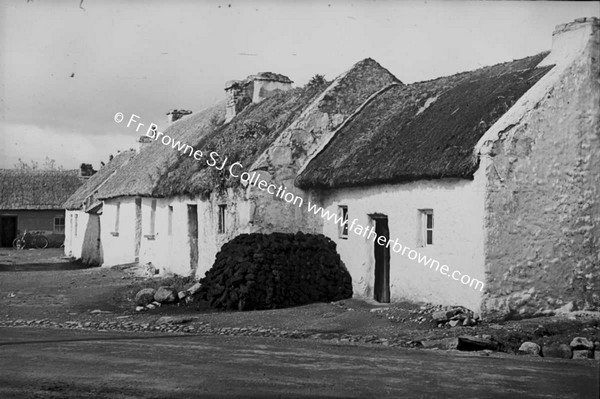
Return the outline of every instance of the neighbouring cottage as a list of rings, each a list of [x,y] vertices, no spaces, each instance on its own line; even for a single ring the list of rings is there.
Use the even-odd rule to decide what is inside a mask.
[[[293,89],[289,78],[275,73],[262,73],[226,83],[226,100],[196,114],[172,112],[164,135],[204,152],[200,160],[143,135],[143,148],[98,189],[95,197],[104,203],[100,223],[105,265],[150,261],[162,271],[201,277],[211,267],[216,253],[224,243],[242,233],[276,231],[322,233],[333,239],[353,278],[354,294],[386,302],[406,299],[444,304],[461,304],[491,317],[530,316],[574,302],[577,307],[591,309],[600,307],[598,292],[600,265],[600,164],[598,55],[599,25],[597,18],[582,19],[556,28],[551,52],[430,81],[405,85],[371,58],[361,61],[331,82],[319,82]],[[467,283],[429,268],[353,231],[358,224],[427,256],[468,277]],[[233,166],[238,176],[244,171],[303,200],[304,206],[295,206],[265,190],[232,177]],[[323,219],[321,210],[307,211],[308,202],[349,223],[345,226]]]
[[[101,230],[100,217],[103,211],[103,203],[96,198],[97,191],[122,167],[135,155],[135,151],[131,150],[119,153],[90,178],[87,182],[71,195],[63,205],[66,210],[66,237],[64,250],[65,255],[80,259],[86,264],[93,265],[101,265],[103,261],[103,250],[100,235]]]
[[[41,232],[48,238],[50,246],[59,246],[63,243],[65,236],[65,212],[63,206],[64,201],[83,184],[84,178],[79,170],[28,170],[0,169],[0,247],[10,247],[15,238],[26,231],[31,232]]]

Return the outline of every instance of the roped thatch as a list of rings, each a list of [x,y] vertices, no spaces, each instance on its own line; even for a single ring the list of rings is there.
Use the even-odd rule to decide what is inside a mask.
[[[162,142],[153,140],[149,143],[145,144],[139,153],[124,166],[104,185],[98,191],[97,198],[105,199],[123,196],[153,196],[157,185],[162,176],[177,162],[180,152],[170,146],[165,146]],[[177,121],[163,130],[158,129],[173,139],[189,145],[194,145],[202,137],[215,129],[223,123],[225,112],[225,101],[223,100],[211,107]]]
[[[62,171],[50,170],[22,171],[23,170],[0,169],[0,210],[61,210],[66,199],[80,187],[84,183],[79,176],[79,170],[66,170]]]
[[[81,186],[80,186],[76,192],[71,195],[63,205],[66,210],[85,210],[96,203],[95,195],[97,192],[109,179],[113,177],[115,173],[135,156],[136,152],[133,150],[118,153],[112,160],[102,167]]]
[[[485,132],[532,86],[552,67],[535,68],[548,53],[543,53],[535,56],[438,79],[402,86],[394,86],[381,93],[339,130],[328,144],[311,162],[295,182],[300,188],[323,188],[346,187],[405,182],[421,179],[458,178],[472,178],[478,166],[473,157],[474,147]]]

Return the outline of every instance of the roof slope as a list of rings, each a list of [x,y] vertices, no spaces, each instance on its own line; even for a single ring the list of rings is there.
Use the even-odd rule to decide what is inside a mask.
[[[37,171],[26,171],[6,169],[0,169],[0,209],[7,210],[61,210],[66,199],[80,187],[83,183],[79,176],[79,170],[53,171],[41,170]]]
[[[119,169],[135,156],[136,152],[132,150],[118,153],[109,163],[108,163],[86,181],[83,185],[79,187],[77,191],[71,195],[63,205],[65,209],[72,210],[84,210],[92,205],[96,202],[95,195],[100,187],[102,187],[115,173]]]
[[[180,154],[177,150],[163,144],[159,141],[152,141],[143,147],[141,151],[124,166],[104,185],[99,189],[97,197],[101,199],[112,198],[120,196],[152,196],[160,179],[166,171],[176,163]],[[166,128],[163,133],[174,139],[193,146],[201,137],[212,131],[224,121],[225,111],[225,101],[223,100],[211,107],[181,119]]]
[[[204,157],[199,161],[189,157],[180,157],[177,163],[173,165],[160,181],[152,195],[162,197],[177,195],[198,195],[207,196],[214,190],[238,184],[239,179],[229,179],[228,166],[235,162],[240,162],[246,169],[267,149],[286,127],[290,125],[311,103],[326,87],[326,85],[292,89],[284,92],[280,92],[258,103],[252,103],[245,108],[229,123],[221,126],[190,145],[203,152]],[[218,166],[228,157],[227,167],[221,171],[207,165],[207,161],[212,150],[219,154]],[[165,150],[175,152],[169,148]]]
[[[327,145],[309,164],[295,182],[301,188],[329,188],[379,184],[448,177],[471,178],[478,167],[478,162],[473,156],[473,150],[481,136],[532,86],[552,67],[535,68],[548,53],[543,53],[535,56],[438,79],[407,85],[390,87],[371,100],[360,112],[339,129]]]

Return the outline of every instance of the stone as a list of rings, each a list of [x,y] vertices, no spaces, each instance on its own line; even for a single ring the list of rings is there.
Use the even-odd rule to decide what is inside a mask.
[[[575,310],[574,303],[572,302],[570,302],[566,304],[558,309],[556,309],[556,313],[569,313]]]
[[[194,318],[190,317],[180,316],[179,317],[175,316],[164,316],[159,318],[156,322],[156,324],[184,324],[193,320]]]
[[[422,346],[427,349],[431,349],[435,348],[448,350],[449,349],[457,349],[459,342],[458,338],[452,338],[447,338],[439,339],[435,340],[421,341]]]
[[[432,318],[436,323],[444,322],[448,321],[447,312],[445,311],[437,311],[433,313],[432,314]]]
[[[458,345],[457,349],[463,351],[479,351],[488,349],[489,350],[498,350],[498,344],[490,339],[488,339],[472,336],[458,336]]]
[[[185,296],[186,298],[188,294],[187,291],[182,291],[178,292],[178,298],[180,301],[184,299],[185,299]]]
[[[457,326],[460,321],[458,320],[450,320],[449,323],[450,326],[453,327]]]
[[[153,301],[152,304],[153,305],[156,307],[161,307],[161,303],[156,301]]]
[[[151,304],[147,304],[149,305],[146,305],[146,309],[147,309],[151,310],[156,308],[155,305]]]
[[[531,342],[525,342],[519,347],[518,352],[518,354],[530,355],[535,356],[539,356],[540,354],[541,349],[539,345],[535,343]]]
[[[559,358],[570,359],[572,356],[572,351],[570,346],[565,344],[551,344],[549,345],[544,345],[542,348],[542,356],[549,358]]]
[[[593,352],[590,350],[584,349],[582,350],[573,350],[573,359],[591,359],[593,355]]]
[[[586,338],[582,337],[576,337],[571,341],[570,346],[573,350],[592,350],[594,349],[594,345],[591,341]]]
[[[154,289],[150,288],[144,288],[137,293],[135,297],[135,302],[137,305],[144,306],[149,304],[153,302],[155,293],[156,292]]]
[[[465,326],[472,326],[476,325],[476,321],[468,317],[466,317],[463,321],[462,325]]]
[[[198,291],[199,293],[200,287],[201,289],[201,284],[198,282],[196,283],[187,289],[188,294],[191,295],[195,295]]]
[[[172,288],[163,286],[160,286],[154,295],[154,300],[161,303],[172,303],[177,301],[178,299],[178,295],[177,291]]]
[[[145,310],[145,307],[143,306],[138,306],[134,309],[138,312]]]

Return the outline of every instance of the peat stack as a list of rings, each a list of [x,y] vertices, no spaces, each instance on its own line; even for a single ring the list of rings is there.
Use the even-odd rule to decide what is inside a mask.
[[[315,302],[334,301],[351,297],[352,293],[351,276],[341,261],[334,242],[323,235],[306,234],[299,232],[295,234],[276,233],[266,234],[242,234],[222,246],[212,267],[200,281],[201,287],[199,293],[200,297],[208,301],[211,306],[219,309],[236,310],[273,309],[301,305]]]

